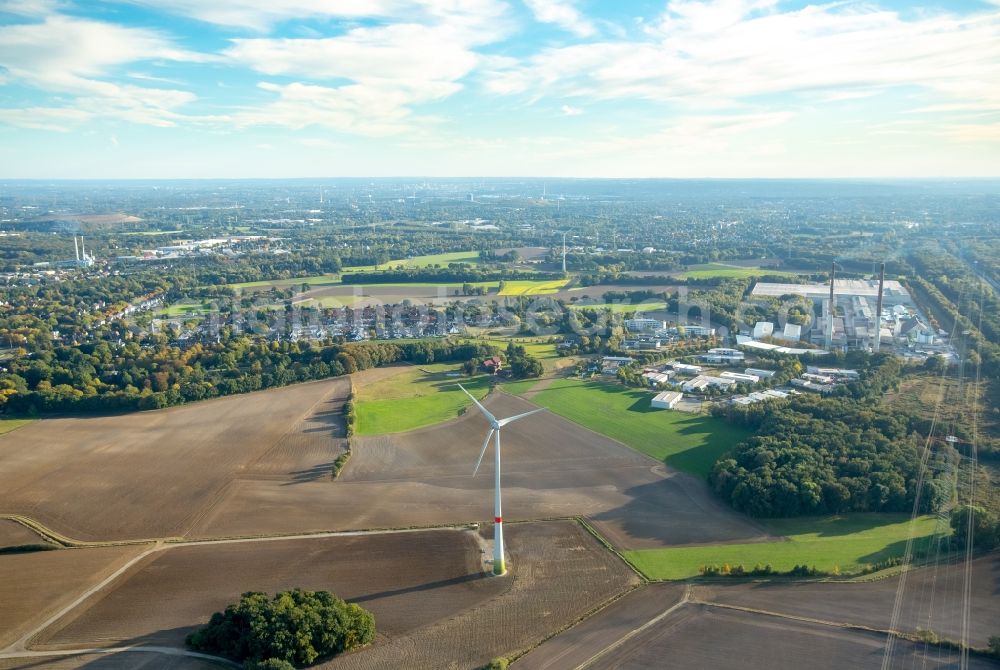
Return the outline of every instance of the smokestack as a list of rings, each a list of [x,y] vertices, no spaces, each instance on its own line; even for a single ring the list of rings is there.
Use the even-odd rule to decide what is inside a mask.
[[[78,237],[74,235],[74,243],[75,255],[76,261],[80,262],[80,255],[78,243],[77,238]]]
[[[879,286],[878,291],[875,321],[875,337],[873,347],[873,352],[878,352],[880,348],[880,343],[881,337],[880,333],[881,327],[881,315],[883,307],[884,284],[885,272],[885,263],[881,263],[880,270]]]
[[[826,347],[831,349],[833,338],[833,322],[835,309],[834,296],[835,270],[836,263],[834,261],[831,265],[830,282],[829,305],[827,324],[826,341]]]
[[[86,255],[84,239],[83,239],[81,235],[80,241],[82,257],[82,260],[86,260],[87,256]]]
[[[567,274],[566,253],[567,253],[566,246],[566,234],[564,231],[563,236],[562,263],[562,270],[563,274]]]

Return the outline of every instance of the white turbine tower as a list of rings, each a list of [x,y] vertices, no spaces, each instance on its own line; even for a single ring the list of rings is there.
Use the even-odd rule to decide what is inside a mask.
[[[498,419],[492,414],[473,396],[460,384],[458,386],[469,396],[490,424],[491,428],[484,441],[480,455],[473,473],[475,477],[481,464],[491,438],[495,435],[495,447],[494,538],[494,550],[493,573],[498,576],[505,574],[505,563],[502,524],[501,490],[500,479],[500,431],[503,426],[541,411],[545,408],[541,408],[503,419]]]

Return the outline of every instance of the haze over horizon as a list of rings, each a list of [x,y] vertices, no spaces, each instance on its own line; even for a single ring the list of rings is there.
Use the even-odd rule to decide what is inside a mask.
[[[86,3],[79,0],[0,0],[0,179],[445,177],[626,178],[955,178],[1000,176],[1000,0],[831,2],[788,0],[732,0],[606,3],[590,0],[377,0],[366,2],[227,0],[139,0]]]

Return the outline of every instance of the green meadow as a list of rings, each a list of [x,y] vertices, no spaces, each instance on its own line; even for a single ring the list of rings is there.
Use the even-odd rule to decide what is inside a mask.
[[[920,516],[911,523],[909,514],[853,514],[849,515],[761,520],[760,524],[773,534],[786,537],[784,541],[627,551],[622,554],[650,579],[661,580],[684,579],[699,576],[702,565],[743,565],[748,571],[756,565],[770,565],[777,571],[787,571],[796,565],[807,565],[825,571],[852,574],[880,561],[903,556],[908,537],[913,533],[915,551],[929,546],[935,535],[936,517]]]
[[[417,366],[385,379],[359,387],[357,391],[357,434],[362,435],[372,435],[403,432],[443,422],[456,417],[471,404],[468,398],[456,385],[460,383],[479,399],[489,392],[491,377],[483,374],[475,377],[449,376],[460,371],[460,366],[450,363]]]
[[[624,387],[617,384],[561,378],[531,397],[531,401],[592,430],[617,440],[672,467],[705,478],[719,457],[748,436],[747,432],[714,417],[671,410],[659,410],[650,407],[651,392]]]

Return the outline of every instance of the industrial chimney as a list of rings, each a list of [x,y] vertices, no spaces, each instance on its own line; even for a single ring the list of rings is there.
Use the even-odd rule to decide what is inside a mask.
[[[826,349],[832,348],[833,340],[833,322],[835,309],[834,296],[835,270],[836,262],[831,263],[830,283],[829,304],[826,328]]]
[[[878,352],[880,348],[881,334],[881,315],[883,307],[884,282],[885,274],[885,263],[881,263],[875,319],[875,330],[873,348],[873,352]]]

